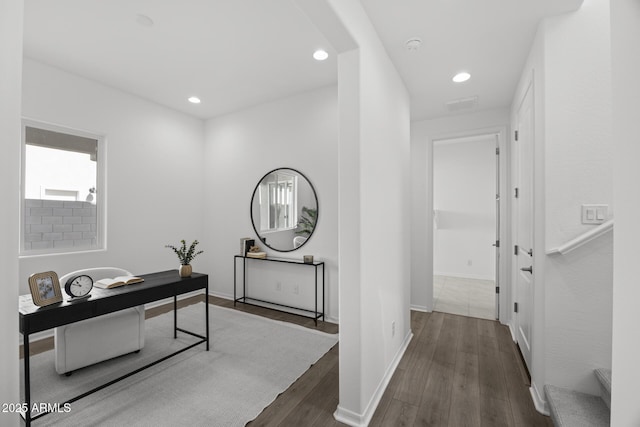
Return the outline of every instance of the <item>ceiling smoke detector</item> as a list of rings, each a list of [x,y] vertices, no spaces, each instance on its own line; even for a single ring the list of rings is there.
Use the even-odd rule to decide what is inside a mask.
[[[414,37],[406,41],[405,43],[407,50],[412,51],[416,51],[421,47],[422,43],[422,39],[418,37]]]

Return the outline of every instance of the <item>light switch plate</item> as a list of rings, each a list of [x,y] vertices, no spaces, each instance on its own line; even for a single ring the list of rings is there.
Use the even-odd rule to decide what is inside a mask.
[[[608,205],[604,204],[583,204],[581,214],[582,224],[599,224],[603,223],[607,220],[608,214]]]

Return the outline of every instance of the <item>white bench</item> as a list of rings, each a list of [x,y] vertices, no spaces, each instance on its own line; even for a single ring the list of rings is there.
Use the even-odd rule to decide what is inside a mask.
[[[119,356],[141,350],[144,346],[145,328],[144,329],[145,313],[144,304],[116,312],[70,324],[55,328],[54,334],[55,350],[55,368],[58,373],[70,375],[72,371]],[[61,287],[70,278],[83,274],[90,276],[95,281],[106,278],[133,275],[129,272],[120,268],[103,267],[80,270],[69,273],[60,278]]]

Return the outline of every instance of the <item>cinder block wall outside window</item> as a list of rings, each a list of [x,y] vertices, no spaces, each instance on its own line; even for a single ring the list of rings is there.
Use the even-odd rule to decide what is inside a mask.
[[[25,199],[24,234],[24,250],[34,250],[64,248],[97,248],[97,212],[96,205],[90,202]]]

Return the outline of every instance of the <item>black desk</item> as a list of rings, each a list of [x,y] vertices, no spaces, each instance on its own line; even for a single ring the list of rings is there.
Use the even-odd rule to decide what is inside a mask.
[[[25,401],[28,410],[23,416],[28,427],[33,421],[47,414],[47,411],[31,417],[29,350],[29,335],[41,331],[133,307],[167,298],[174,297],[174,339],[179,331],[200,338],[200,340],[175,352],[73,398],[60,404],[71,403],[76,401],[198,345],[206,342],[206,350],[209,351],[209,305],[206,299],[208,292],[208,275],[195,273],[189,278],[180,278],[177,269],[163,272],[142,275],[144,282],[111,289],[94,288],[89,299],[73,302],[64,301],[50,306],[39,307],[33,304],[31,295],[23,295],[19,297],[19,331],[23,334]],[[205,304],[206,332],[204,336],[177,327],[177,296],[201,289],[205,290]]]

